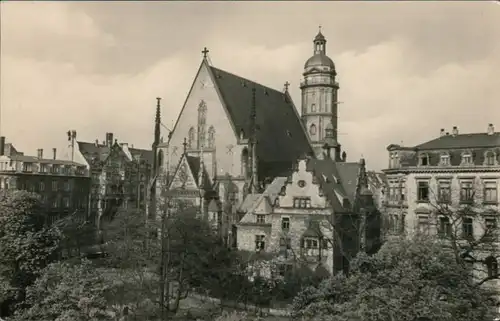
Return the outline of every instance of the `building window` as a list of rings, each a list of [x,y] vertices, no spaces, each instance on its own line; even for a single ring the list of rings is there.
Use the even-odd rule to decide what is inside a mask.
[[[207,107],[206,102],[202,100],[199,105],[198,110],[198,148],[206,147],[205,146],[206,125]]]
[[[215,128],[212,126],[211,125],[208,131],[208,147],[211,148],[215,148]]]
[[[44,182],[40,182],[39,185],[39,191],[43,192],[45,189],[45,184]]]
[[[463,153],[462,156],[462,165],[469,165],[473,163],[472,154],[470,153]]]
[[[492,256],[490,256],[485,259],[485,263],[487,267],[488,273],[488,277],[491,278],[497,278],[498,276],[498,262],[496,258]]]
[[[429,219],[428,215],[422,215],[418,216],[418,230],[420,233],[427,234],[429,230]]]
[[[394,168],[399,167],[399,156],[397,152],[392,152],[394,153],[390,153],[390,162],[389,166],[390,168]]]
[[[246,178],[249,178],[250,173],[249,154],[248,149],[246,148],[244,148],[241,154],[241,175]]]
[[[310,208],[311,206],[311,201],[310,197],[294,197],[293,202],[293,207],[296,208]]]
[[[452,227],[450,221],[448,217],[439,217],[439,227],[438,232],[439,236],[444,237],[451,237],[452,233]]]
[[[426,166],[430,165],[429,162],[429,155],[425,154],[424,154],[420,156],[419,161],[419,165],[422,166]]]
[[[58,189],[58,181],[54,180],[53,182],[52,180],[52,191],[57,191]]]
[[[193,148],[193,144],[195,139],[195,131],[194,127],[192,127],[189,129],[188,136],[187,147],[189,148]]]
[[[69,197],[65,197],[64,199],[63,197],[63,205],[65,208],[69,208],[70,206],[70,201]]]
[[[31,163],[23,163],[23,171],[26,172],[31,172],[33,167],[33,164]]]
[[[304,240],[304,248],[309,249],[318,249],[318,239],[314,238],[307,238],[305,239]]]
[[[265,236],[263,235],[255,235],[255,239],[256,249],[258,251],[264,250],[265,248]]]
[[[291,248],[291,239],[287,237],[284,237],[280,238],[280,248],[288,250],[292,249]]]
[[[496,218],[492,217],[488,217],[490,218],[485,218],[485,232],[484,237],[487,239],[493,239],[496,233],[497,229],[497,222]]]
[[[312,113],[316,112],[316,105],[317,104],[313,103],[311,105],[311,111]]]
[[[450,164],[450,158],[449,154],[445,153],[440,156],[440,164],[443,166],[449,166]]]
[[[61,173],[60,172],[60,166],[58,165],[53,165],[52,168],[52,173],[57,174]]]
[[[53,208],[57,208],[59,204],[58,205],[59,201],[57,197],[55,198],[54,198],[52,202],[52,206]]]
[[[428,202],[429,200],[429,183],[425,181],[422,181],[418,182],[418,195],[417,195],[419,203],[420,202]]]
[[[317,129],[316,125],[314,124],[312,124],[309,129],[309,133],[312,135],[316,135]]]
[[[47,171],[47,165],[45,164],[40,164],[40,172],[42,173],[46,173]]]
[[[462,181],[461,183],[460,202],[465,203],[472,203],[473,201],[474,194],[473,191],[473,183],[470,181]]]
[[[261,224],[264,223],[265,223],[265,215],[259,214],[257,214],[256,217],[256,222]]]
[[[283,230],[288,230],[290,227],[290,218],[286,217],[283,217],[281,220],[281,226]]]
[[[485,165],[491,166],[495,165],[495,160],[496,156],[494,152],[490,151],[487,151],[485,154]]]
[[[438,198],[439,202],[444,203],[450,203],[451,201],[451,185],[450,181],[439,181],[438,184]]]
[[[472,239],[473,237],[473,222],[472,218],[463,218],[462,223],[462,233],[464,238],[468,239]]]
[[[498,196],[497,183],[494,181],[486,181],[488,182],[484,182],[484,202],[487,203],[495,203],[495,205],[498,201]]]
[[[64,184],[64,191],[69,191],[70,189],[70,183],[67,181],[65,181]]]

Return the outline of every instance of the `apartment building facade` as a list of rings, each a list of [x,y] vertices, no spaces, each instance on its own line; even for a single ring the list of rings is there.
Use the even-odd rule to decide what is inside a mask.
[[[47,213],[47,222],[50,224],[56,220],[70,214],[76,215],[82,222],[88,218],[90,183],[88,172],[84,164],[63,160],[57,158],[57,149],[53,149],[51,158],[44,158],[43,149],[38,149],[38,156],[27,156],[20,152],[5,154],[5,137],[0,137],[0,190],[24,190],[39,194]]]
[[[485,132],[460,134],[457,126],[453,128],[451,133],[441,129],[439,137],[412,147],[390,144],[387,149],[389,154],[389,168],[384,170],[387,180],[387,189],[384,202],[384,217],[390,233],[412,235],[419,233],[428,233],[448,237],[453,233],[457,237],[464,240],[478,240],[488,236],[496,245],[498,241],[498,234],[491,232],[497,230],[499,225],[500,153],[500,132],[495,132],[493,124],[489,124]],[[498,270],[496,258],[498,249],[498,244],[480,254],[488,258],[489,265],[475,276],[482,277]],[[496,286],[500,285],[493,281]]]

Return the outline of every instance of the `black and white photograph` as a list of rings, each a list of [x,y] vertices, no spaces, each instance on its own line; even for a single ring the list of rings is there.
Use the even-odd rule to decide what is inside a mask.
[[[16,1],[0,1],[0,321],[500,321],[500,1]]]

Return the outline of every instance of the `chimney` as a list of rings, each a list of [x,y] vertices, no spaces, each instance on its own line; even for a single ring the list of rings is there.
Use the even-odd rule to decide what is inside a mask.
[[[452,133],[452,134],[454,137],[458,135],[459,131],[458,133],[458,128],[457,126],[453,126]]]
[[[40,159],[44,158],[43,157],[43,149],[38,149],[37,152],[37,157]]]
[[[3,156],[5,153],[5,138],[6,137],[2,136],[0,138],[0,156]]]
[[[443,127],[440,131],[440,137],[441,137],[445,136],[445,130]]]
[[[113,144],[113,133],[106,133],[106,146],[111,147]]]
[[[98,147],[99,146],[99,142],[97,138],[95,141],[95,147]]]
[[[57,149],[55,148],[51,149],[53,150],[53,159],[55,160],[57,156]]]
[[[487,134],[489,135],[493,135],[495,131],[494,126],[491,122],[488,126],[487,130]]]

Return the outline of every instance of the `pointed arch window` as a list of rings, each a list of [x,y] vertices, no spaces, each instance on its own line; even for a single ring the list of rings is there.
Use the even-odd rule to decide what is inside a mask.
[[[158,169],[162,170],[160,169],[163,167],[163,163],[164,159],[163,150],[160,150],[158,153],[157,159],[157,163]]]
[[[202,100],[199,105],[198,110],[198,148],[204,147],[205,146],[205,142],[206,136],[205,138],[206,132],[206,121],[207,107],[206,102]]]
[[[241,155],[241,174],[244,178],[248,178],[249,176],[249,153],[247,148],[244,148]]]
[[[215,128],[212,126],[211,125],[208,131],[208,147],[211,148],[215,148]]]
[[[192,127],[189,129],[188,136],[188,140],[187,145],[189,148],[193,148],[194,140],[195,142],[195,131],[194,127]]]
[[[316,135],[317,131],[317,128],[315,124],[312,124],[309,129],[310,136],[311,135]]]

